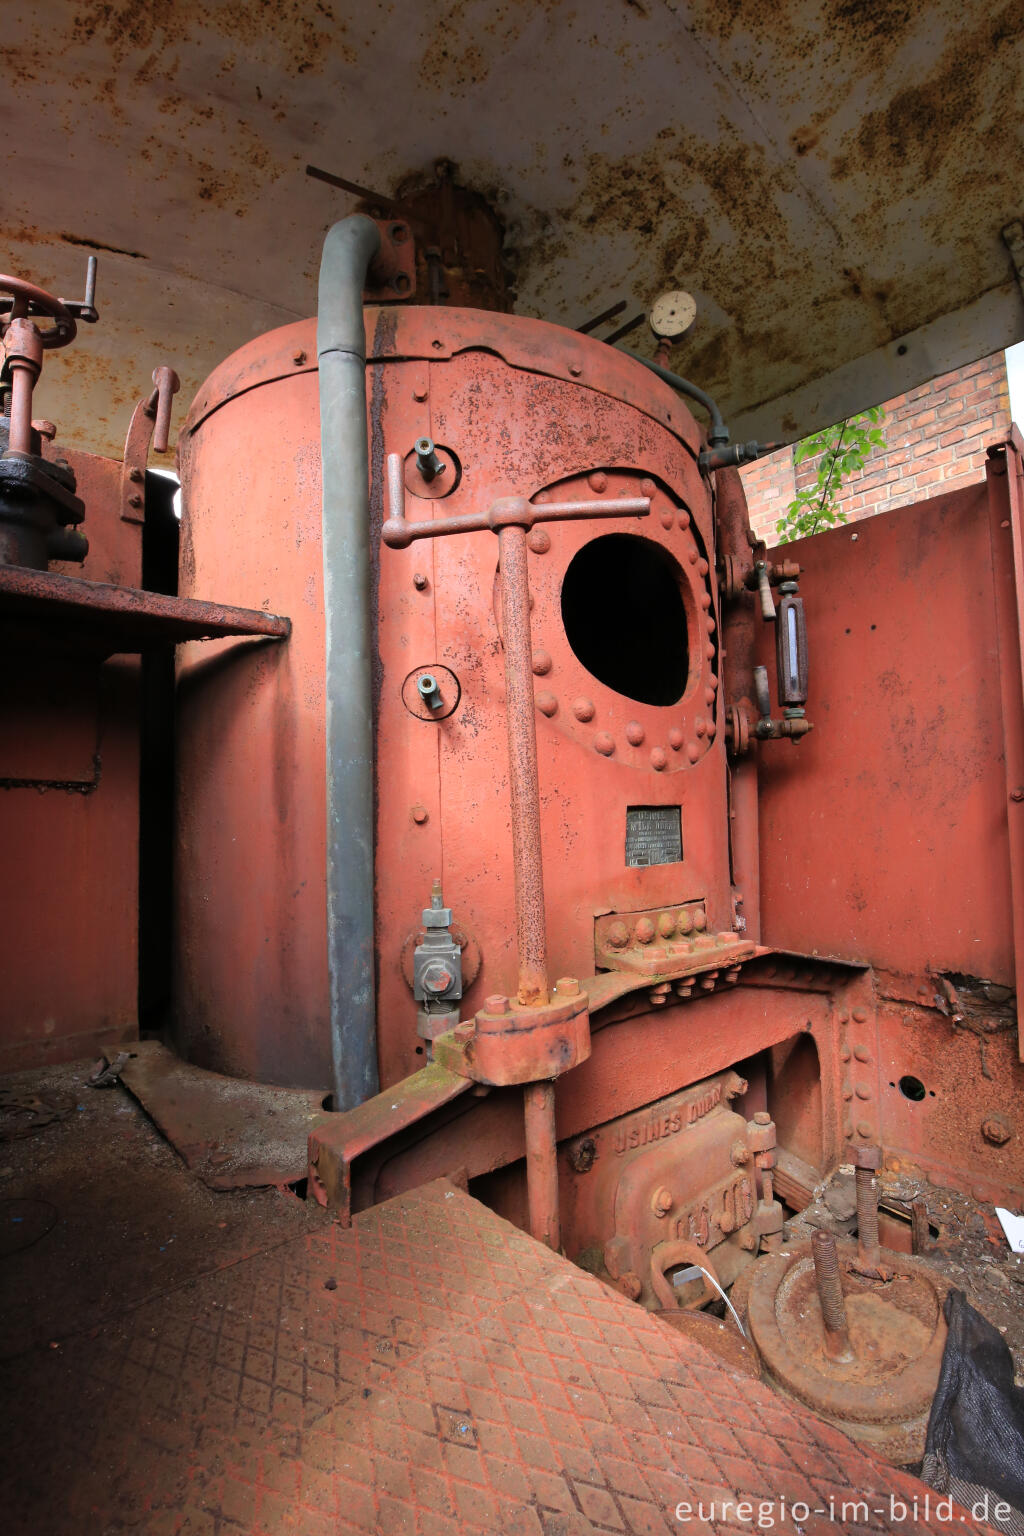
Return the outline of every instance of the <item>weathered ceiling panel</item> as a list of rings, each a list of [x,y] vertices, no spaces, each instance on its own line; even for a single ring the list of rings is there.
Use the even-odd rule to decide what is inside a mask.
[[[739,435],[792,436],[1024,336],[1024,303],[1001,229],[1021,216],[1023,3],[935,0],[927,6],[890,0],[590,0],[576,4],[481,0],[264,4],[259,0],[42,0],[4,18],[4,115],[8,156],[4,268],[74,298],[89,250],[100,249],[99,324],[47,364],[36,408],[58,420],[63,438],[111,451],[122,443],[130,409],[159,361],[178,368],[186,399],[225,354],[259,331],[312,312],[322,234],[355,200],[304,176],[309,161],[388,194],[442,157],[457,162],[460,181],[487,194],[505,221],[520,311],[573,325],[622,297],[638,310],[667,287],[687,287],[699,299],[698,319],[672,363],[719,397]],[[646,327],[625,344],[651,351]]]

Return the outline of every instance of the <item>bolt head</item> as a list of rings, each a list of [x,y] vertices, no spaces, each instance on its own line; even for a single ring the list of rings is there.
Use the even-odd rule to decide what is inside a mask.
[[[425,590],[428,584],[428,579],[426,575],[420,572],[416,572],[413,576],[413,584],[416,589],[420,591]]]
[[[659,1218],[665,1217],[672,1208],[673,1200],[671,1192],[665,1187],[661,1187],[654,1192],[651,1203],[654,1214]]]
[[[424,990],[438,995],[442,994],[451,987],[455,979],[453,974],[443,962],[435,961],[425,967],[421,979]]]
[[[988,1115],[983,1122],[981,1129],[984,1139],[993,1145],[1003,1145],[1010,1139],[1012,1132],[1009,1122],[1001,1115]]]
[[[558,996],[559,1000],[575,998],[581,994],[581,988],[578,978],[572,977],[563,977],[557,979],[554,985],[554,991]]]
[[[509,1004],[509,997],[499,994],[494,994],[485,998],[484,1003],[484,1012],[490,1014],[503,1014],[508,1012]]]
[[[618,949],[624,948],[628,944],[630,935],[627,925],[619,919],[608,926],[606,937],[607,943],[612,947]]]
[[[856,1168],[877,1172],[881,1166],[881,1149],[876,1145],[858,1146],[855,1151],[854,1163]]]
[[[650,944],[655,936],[655,925],[649,917],[642,917],[637,921],[634,931],[634,935],[637,941],[644,945]]]

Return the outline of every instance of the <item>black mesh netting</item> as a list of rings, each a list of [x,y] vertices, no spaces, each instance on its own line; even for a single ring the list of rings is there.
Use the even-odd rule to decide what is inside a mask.
[[[988,1521],[1015,1536],[1024,1536],[1024,1390],[1015,1386],[1013,1359],[999,1331],[969,1304],[962,1290],[951,1289],[944,1305],[949,1331],[927,1429],[926,1452],[920,1476],[927,1484],[970,1508],[987,1498]],[[997,1506],[1010,1506],[1008,1515]]]

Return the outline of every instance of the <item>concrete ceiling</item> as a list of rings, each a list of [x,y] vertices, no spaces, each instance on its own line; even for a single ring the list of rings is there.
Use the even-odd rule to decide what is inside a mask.
[[[35,410],[58,421],[62,440],[119,453],[132,407],[159,362],[178,368],[186,401],[221,358],[255,334],[313,312],[322,235],[356,200],[304,176],[307,161],[387,193],[443,156],[457,162],[460,181],[489,195],[505,222],[520,312],[574,325],[623,297],[633,313],[670,286],[695,293],[700,313],[672,364],[719,397],[736,436],[792,437],[1024,337],[1024,303],[1002,228],[1021,217],[1023,0],[593,0],[454,0],[275,0],[76,0],[42,0],[5,12],[3,112],[7,153],[4,269],[79,298],[87,253],[99,250],[98,324],[48,361]],[[625,345],[652,350],[646,327]]]

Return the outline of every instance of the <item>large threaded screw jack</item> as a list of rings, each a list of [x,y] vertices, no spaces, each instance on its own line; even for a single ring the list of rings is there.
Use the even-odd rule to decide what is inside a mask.
[[[881,1165],[881,1152],[878,1146],[862,1146],[855,1150],[855,1184],[858,1239],[858,1267],[864,1274],[879,1274],[882,1264],[878,1223],[878,1188],[876,1175]]]
[[[811,1243],[817,1289],[823,1321],[825,1350],[830,1359],[839,1362],[848,1362],[854,1359],[849,1333],[845,1303],[839,1266],[836,1238],[833,1233],[819,1229],[813,1233]]]

